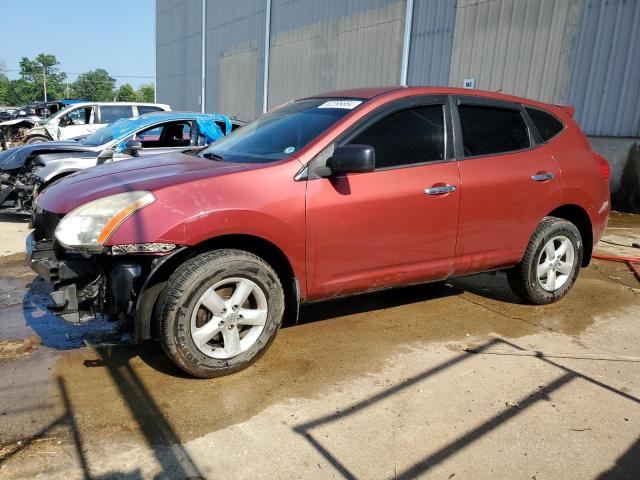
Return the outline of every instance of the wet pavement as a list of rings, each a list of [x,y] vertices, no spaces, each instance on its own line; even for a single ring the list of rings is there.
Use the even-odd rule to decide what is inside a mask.
[[[582,272],[572,292],[559,303],[542,307],[521,304],[509,289],[504,274],[487,274],[315,304],[302,308],[300,324],[282,329],[270,350],[255,365],[239,373],[211,381],[187,378],[167,360],[157,344],[134,345],[105,319],[81,326],[65,324],[46,311],[47,286],[24,267],[20,255],[0,257],[0,478],[29,478],[39,474],[53,478],[94,477],[114,478],[185,477],[271,478],[411,478],[422,475],[444,478],[570,478],[640,478],[640,286],[625,265],[598,260]],[[610,233],[621,227],[640,232],[639,216],[612,217]]]

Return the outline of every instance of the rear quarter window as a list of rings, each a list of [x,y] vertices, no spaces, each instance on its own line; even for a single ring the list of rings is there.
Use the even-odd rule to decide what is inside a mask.
[[[164,110],[160,107],[156,106],[144,106],[138,105],[140,106],[137,106],[138,115],[142,115],[148,113],[159,112]]]
[[[525,107],[527,113],[531,119],[543,141],[546,142],[555,136],[563,130],[564,124],[553,115],[540,109],[529,107]]]
[[[528,129],[525,121],[520,110],[507,108],[462,104],[458,108],[462,132],[464,152],[465,157],[506,153],[525,149],[531,146]]]

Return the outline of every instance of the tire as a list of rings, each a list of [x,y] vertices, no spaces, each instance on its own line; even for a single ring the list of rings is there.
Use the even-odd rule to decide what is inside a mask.
[[[276,273],[264,260],[246,251],[226,249],[203,253],[187,261],[172,274],[159,298],[156,308],[156,319],[159,323],[159,340],[165,352],[177,366],[190,375],[201,378],[211,378],[229,374],[246,368],[258,359],[274,341],[282,321],[285,303],[282,285]]]
[[[554,217],[545,217],[533,233],[521,262],[506,272],[509,284],[514,293],[523,299],[533,304],[543,305],[553,303],[566,295],[573,285],[577,277],[583,260],[584,248],[580,233],[574,224],[566,220]]]
[[[34,135],[36,136],[29,137],[24,143],[27,145],[38,143],[46,142],[50,141],[50,139],[46,137],[38,135]]]

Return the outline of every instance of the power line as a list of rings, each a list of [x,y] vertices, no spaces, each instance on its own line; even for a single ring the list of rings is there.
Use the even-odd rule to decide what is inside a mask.
[[[110,77],[117,78],[143,78],[150,79],[155,77],[152,75],[145,76],[139,75],[115,75],[109,74]],[[84,72],[80,73],[76,72],[61,72],[59,73],[64,73],[70,75],[82,75],[90,72]],[[11,72],[19,72],[22,70],[18,69],[0,69],[0,71]]]

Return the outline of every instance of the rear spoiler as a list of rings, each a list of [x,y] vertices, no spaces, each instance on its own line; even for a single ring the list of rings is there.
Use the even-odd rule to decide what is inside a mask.
[[[573,106],[567,105],[558,105],[556,104],[555,106],[562,109],[566,112],[572,117],[573,117],[575,113],[575,109]]]

